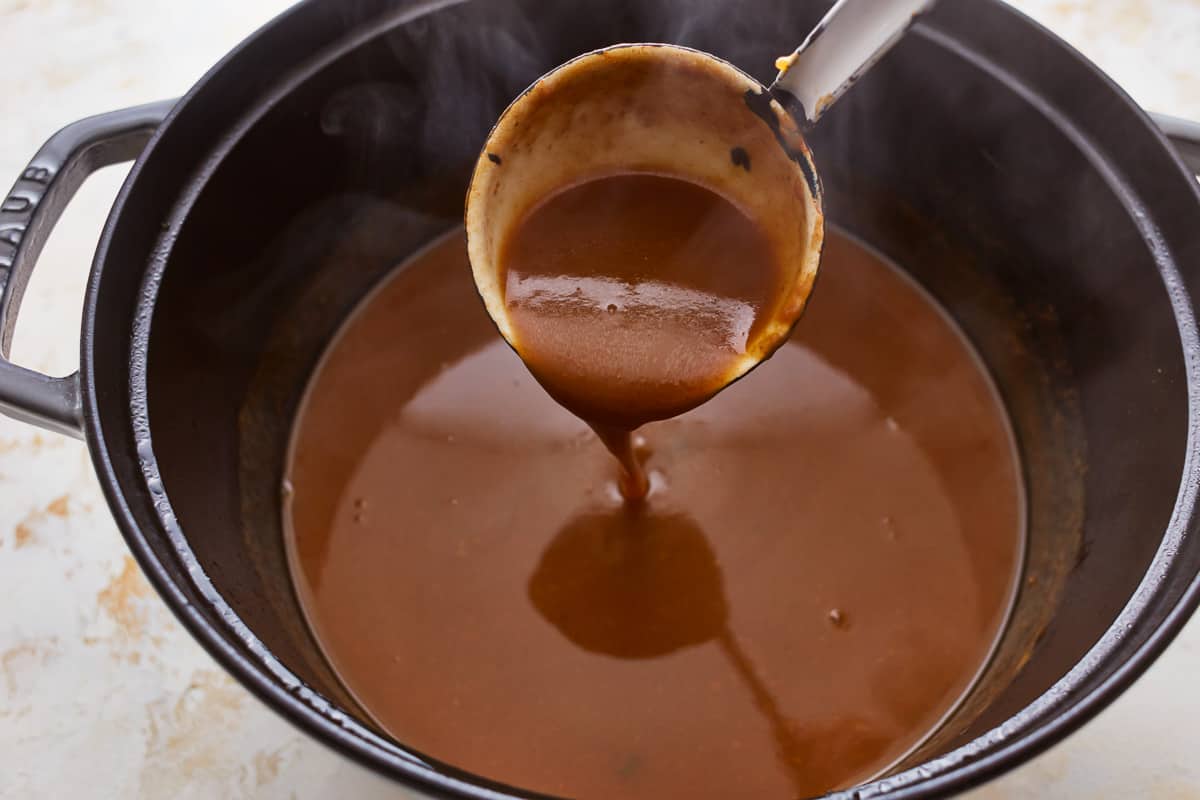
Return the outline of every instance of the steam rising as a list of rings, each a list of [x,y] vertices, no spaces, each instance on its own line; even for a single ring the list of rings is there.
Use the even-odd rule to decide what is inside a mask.
[[[623,42],[656,41],[680,44],[716,54],[768,84],[774,76],[773,57],[793,49],[824,9],[824,3],[798,3],[791,0],[767,0],[751,13],[744,4],[727,0],[586,0],[568,3],[531,0],[476,0],[446,4],[382,34],[350,55],[363,79],[328,94],[320,113],[321,131],[342,142],[348,178],[376,193],[390,196],[415,190],[414,184],[451,181],[459,190],[465,190],[470,171],[492,125],[510,102],[541,75],[581,53]],[[346,3],[346,17],[366,23],[376,11],[374,4]],[[447,215],[461,211],[461,191],[448,192],[443,185],[440,210]]]

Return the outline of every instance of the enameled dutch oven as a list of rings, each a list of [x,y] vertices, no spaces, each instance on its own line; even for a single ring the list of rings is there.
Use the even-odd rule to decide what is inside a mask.
[[[764,79],[826,9],[816,0],[468,0],[307,0],[263,29],[215,67],[185,99],[85,119],[63,130],[33,159],[0,210],[0,345],[6,356],[22,291],[50,227],[86,174],[105,164],[137,158],[102,235],[87,289],[78,375],[54,380],[6,363],[0,365],[0,410],[86,441],[114,515],[147,576],[195,637],[254,693],[310,734],[426,796],[468,798],[530,796],[435,762],[382,734],[338,685],[302,621],[286,571],[278,503],[290,423],[307,378],[330,335],[363,295],[409,253],[460,222],[467,178],[490,125],[516,93],[545,71],[581,52],[622,41],[668,41],[712,52]],[[1009,408],[1027,473],[1029,538],[1025,576],[1011,625],[983,678],[953,719],[894,772],[845,796],[932,797],[978,783],[1036,754],[1090,718],[1141,673],[1174,636],[1197,603],[1200,355],[1193,297],[1200,289],[1200,193],[1191,172],[1154,122],[1089,62],[997,0],[943,2],[823,120],[810,142],[825,184],[828,218],[907,267],[946,307],[979,349]],[[1200,137],[1185,123],[1167,121],[1192,165],[1200,161]]]

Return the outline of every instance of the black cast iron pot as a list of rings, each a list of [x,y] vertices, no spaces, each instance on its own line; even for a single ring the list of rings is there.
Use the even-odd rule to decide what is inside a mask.
[[[828,4],[798,0],[592,0],[554,4],[530,1],[308,0],[266,27],[214,69],[184,100],[103,115],[65,128],[37,155],[0,211],[0,348],[7,355],[19,299],[48,230],[85,174],[105,164],[138,157],[103,233],[86,294],[79,374],[55,380],[0,363],[0,411],[86,440],[112,510],[143,569],[192,634],[257,696],[320,740],[431,797],[527,796],[412,753],[377,730],[338,686],[302,621],[285,568],[278,503],[288,432],[300,393],[326,341],[360,298],[406,255],[461,221],[465,181],[488,128],[509,100],[541,73],[583,51],[621,41],[671,41],[710,51],[767,80],[774,56],[789,52]],[[1197,604],[1200,353],[1192,296],[1200,290],[1200,193],[1192,176],[1154,123],[1088,62],[997,0],[955,0],[942,4],[830,113],[811,137],[831,219],[904,265],[947,307],[981,352],[1009,407],[1026,469],[1030,519],[1026,575],[1009,630],[984,677],[954,718],[892,775],[849,794],[928,798],[975,784],[1034,755],[1078,726],[1115,697],[1161,652]],[[1179,123],[1174,132],[1200,161],[1200,138]]]

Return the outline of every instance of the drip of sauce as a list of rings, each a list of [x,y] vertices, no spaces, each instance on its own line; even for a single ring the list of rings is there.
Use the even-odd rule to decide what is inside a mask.
[[[585,424],[551,400],[501,338],[477,301],[460,233],[445,238],[398,269],[349,320],[315,373],[297,421],[289,464],[288,550],[298,595],[317,639],[340,678],[385,731],[429,758],[523,789],[591,800],[796,798],[854,785],[885,770],[922,741],[959,702],[985,663],[1008,615],[1022,548],[1022,498],[1018,464],[1004,412],[985,373],[950,320],[909,279],[849,238],[829,232],[819,293],[792,339],[753,373],[685,416],[646,426],[635,439],[650,479],[646,503],[626,503],[614,481],[610,456]]]
[[[522,217],[507,236],[501,257],[507,314],[514,332],[514,345],[535,377],[559,403],[589,423],[624,468],[623,492],[638,500],[650,487],[631,445],[631,432],[645,423],[675,416],[704,403],[737,374],[777,297],[786,289],[770,240],[745,213],[722,195],[690,181],[661,175],[629,173],[604,176],[571,186],[541,202]]]

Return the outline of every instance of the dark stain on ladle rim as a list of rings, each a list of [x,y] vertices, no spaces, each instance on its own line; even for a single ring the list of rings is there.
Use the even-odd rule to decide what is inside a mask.
[[[769,127],[786,155],[799,166],[811,193],[816,201],[820,204],[822,193],[819,178],[806,152],[795,147],[788,140],[782,129],[779,119],[771,104],[773,100],[777,101],[793,119],[805,119],[802,113],[799,117],[788,110],[788,103],[799,104],[798,100],[785,91],[777,90],[773,93],[763,90],[748,89],[743,96],[747,107]]]
[[[739,146],[731,149],[731,160],[734,165],[742,168],[747,172],[751,172],[751,159],[749,154],[745,148]]]

